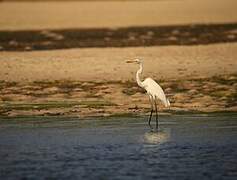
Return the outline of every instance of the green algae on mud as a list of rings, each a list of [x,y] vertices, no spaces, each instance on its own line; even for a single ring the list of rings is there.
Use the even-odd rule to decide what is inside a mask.
[[[68,108],[75,108],[80,109],[81,107],[86,108],[102,108],[105,106],[115,106],[117,105],[106,101],[97,101],[93,100],[95,101],[89,101],[73,102],[67,101],[61,102],[63,101],[58,102],[32,103],[9,103],[2,103],[0,106],[0,115],[7,115],[7,113],[15,110],[16,111],[29,111],[27,112],[34,111],[38,111],[45,110],[52,111],[52,112],[52,113],[41,114],[44,115],[62,115],[64,114],[63,109]],[[55,109],[60,109],[62,110],[61,113],[57,112],[58,113],[53,113],[53,112]]]
[[[144,90],[138,87],[136,83],[130,81],[120,82],[83,82],[63,80],[61,81],[38,81],[26,83],[0,81],[0,114],[6,116],[32,115],[69,116],[107,116],[127,114],[145,114],[150,112],[150,105]],[[178,80],[158,80],[171,103],[170,110],[160,106],[159,110],[163,113],[174,114],[224,112],[237,112],[237,74],[231,74],[229,75],[221,75],[208,78],[202,78]]]

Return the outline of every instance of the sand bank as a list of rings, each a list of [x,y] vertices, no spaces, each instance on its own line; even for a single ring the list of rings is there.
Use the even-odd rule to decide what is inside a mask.
[[[125,81],[129,80],[133,81],[135,73],[138,67],[135,65],[126,64],[125,61],[132,58],[141,58],[144,63],[144,77],[152,76],[155,79],[162,79],[166,80],[175,79],[184,79],[206,77],[210,77],[222,74],[231,74],[236,73],[237,67],[237,63],[236,59],[237,55],[237,43],[228,43],[226,44],[221,44],[202,46],[171,46],[161,47],[157,46],[153,47],[121,48],[96,48],[43,51],[21,52],[0,52],[0,59],[1,64],[0,69],[0,80],[25,82],[30,81],[37,81],[48,80],[52,81],[56,80],[89,81],[99,82],[112,81]]]

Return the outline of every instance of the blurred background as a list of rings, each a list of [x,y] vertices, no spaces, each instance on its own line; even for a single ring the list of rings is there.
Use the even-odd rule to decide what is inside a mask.
[[[143,91],[137,87],[134,76],[138,67],[126,64],[126,59],[141,58],[144,62],[144,78],[149,76],[157,80],[163,87],[173,105],[170,111],[203,111],[207,112],[220,111],[236,111],[236,73],[237,65],[236,61],[237,53],[237,0],[70,0],[3,0],[0,4],[0,69],[2,114],[6,115],[11,114],[33,113],[38,114],[53,113],[53,109],[63,114],[87,114],[86,109],[91,108],[100,115],[113,114],[116,110],[111,107],[120,106],[121,110],[119,113],[127,113],[135,111],[145,112],[150,108]],[[82,105],[86,107],[79,113],[77,107]],[[48,109],[43,106],[49,102],[53,104]],[[25,104],[30,111],[25,112]],[[65,113],[65,106],[69,108]]]
[[[185,45],[194,44],[203,44],[223,42],[232,42],[236,41],[235,31],[229,31],[236,29],[236,24],[237,15],[236,11],[237,3],[235,0],[206,0],[150,0],[146,1],[138,0],[74,0],[70,1],[56,0],[6,0],[1,3],[0,8],[1,12],[0,17],[0,23],[1,37],[0,42],[1,50],[24,50],[51,49],[81,47],[134,46],[168,45],[177,44]],[[225,23],[227,26],[220,26]]]

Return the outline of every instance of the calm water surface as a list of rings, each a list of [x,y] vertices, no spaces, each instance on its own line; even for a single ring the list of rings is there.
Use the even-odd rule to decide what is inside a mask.
[[[208,116],[199,115],[191,116],[164,116],[160,117],[160,131],[157,133],[150,131],[146,123],[146,117],[90,119],[86,120],[81,120],[77,118],[69,118],[43,117],[8,119],[1,118],[0,123],[0,179],[139,179],[233,179],[237,179],[237,115],[225,115]]]

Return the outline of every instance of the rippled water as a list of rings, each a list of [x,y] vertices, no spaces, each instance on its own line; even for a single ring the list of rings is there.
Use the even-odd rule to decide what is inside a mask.
[[[146,123],[145,117],[134,118],[113,118],[81,120],[76,118],[35,118],[28,118],[6,119],[1,118],[0,123],[0,179],[237,179],[237,115],[191,116],[164,116],[160,117],[160,130],[158,133],[150,132]]]

